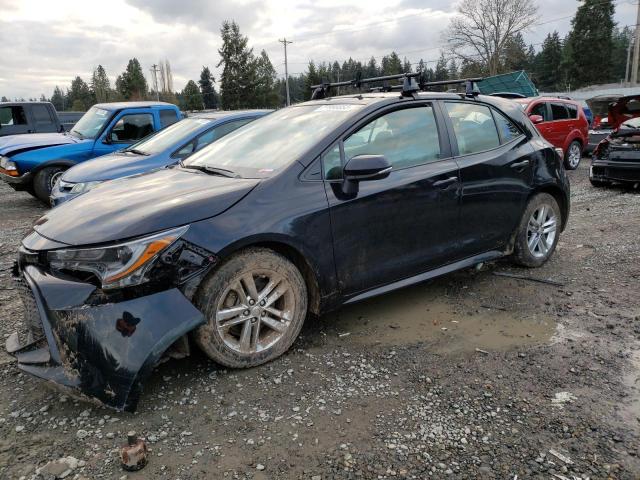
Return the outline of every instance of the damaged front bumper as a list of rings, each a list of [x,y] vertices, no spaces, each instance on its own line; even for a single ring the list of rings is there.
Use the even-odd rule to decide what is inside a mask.
[[[204,316],[177,287],[117,302],[95,304],[89,300],[99,290],[92,284],[53,276],[37,265],[26,265],[18,271],[17,266],[14,273],[19,276],[18,281],[24,283],[21,288],[31,334],[20,339],[16,333],[7,339],[7,350],[17,358],[19,368],[38,377],[75,390],[118,410],[135,411],[141,393],[143,380],[148,376],[163,354],[171,345],[187,333],[205,322]]]

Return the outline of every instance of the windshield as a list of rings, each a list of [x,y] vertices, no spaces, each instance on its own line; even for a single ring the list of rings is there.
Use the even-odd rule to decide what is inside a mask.
[[[328,104],[326,105],[305,105],[288,107],[261,118],[240,128],[198,152],[185,161],[185,166],[195,168],[200,167],[225,169],[246,178],[258,178],[267,177],[295,161],[321,138],[362,107],[361,105]]]
[[[81,138],[94,138],[98,135],[105,124],[109,119],[109,111],[95,107],[93,107],[87,111],[74,126],[70,132],[76,134]]]
[[[126,150],[134,150],[142,154],[150,155],[160,153],[173,146],[177,143],[181,143],[187,140],[190,136],[198,131],[204,126],[213,123],[209,120],[192,118],[188,118],[182,120],[167,127],[131,146]]]

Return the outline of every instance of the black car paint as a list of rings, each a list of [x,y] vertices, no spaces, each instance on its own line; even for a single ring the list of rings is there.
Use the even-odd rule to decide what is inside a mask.
[[[149,285],[121,289],[121,293],[108,294],[111,310],[99,310],[101,305],[84,305],[82,312],[91,324],[87,339],[76,329],[65,333],[92,346],[118,352],[127,342],[148,360],[125,362],[118,374],[120,391],[116,392],[117,401],[106,402],[117,408],[134,409],[143,377],[149,374],[150,365],[165,348],[204,321],[193,312],[192,296],[209,270],[235,252],[249,246],[267,246],[289,257],[301,269],[310,290],[310,311],[319,314],[345,304],[510,253],[513,234],[528,198],[540,190],[553,194],[562,208],[564,229],[569,211],[569,182],[552,146],[542,139],[516,103],[493,97],[463,99],[453,94],[419,94],[418,102],[435,104],[444,158],[424,165],[392,171],[386,179],[360,183],[357,194],[346,194],[340,181],[322,181],[321,155],[369,120],[388,111],[417,102],[413,99],[387,94],[373,98],[353,97],[309,102],[321,105],[329,102],[366,103],[365,107],[322,139],[310,151],[272,177],[260,179],[233,179],[175,168],[125,179],[97,188],[46,215],[22,244],[28,253],[20,256],[19,266],[25,276],[37,277],[32,289],[41,297],[43,319],[58,326],[60,316],[72,315],[78,304],[59,312],[51,310],[52,297],[41,293],[40,283],[52,279],[45,264],[29,264],[27,257],[62,244],[89,245],[114,242],[186,224],[190,226],[177,245],[192,245],[198,252],[189,276],[180,275],[176,258],[160,260],[156,280]],[[441,111],[442,100],[482,102],[503,112],[517,124],[524,135],[494,150],[467,156],[457,155],[452,128]],[[109,357],[84,355],[80,371],[112,370]],[[117,329],[117,321],[123,319],[125,303],[132,317],[140,320],[129,337]],[[148,300],[162,299],[172,297],[173,323],[161,320],[159,326],[147,319],[164,316],[166,308]],[[96,386],[83,384],[81,375],[75,387],[104,401],[105,377]],[[42,370],[40,376],[58,381],[59,375]],[[96,318],[104,318],[105,329],[96,328]],[[156,330],[164,332],[160,341]]]

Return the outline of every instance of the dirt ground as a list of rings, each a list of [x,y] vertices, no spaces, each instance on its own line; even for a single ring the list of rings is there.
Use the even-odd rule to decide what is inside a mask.
[[[223,370],[200,354],[162,364],[147,383],[137,414],[117,413],[68,396],[19,371],[3,348],[0,354],[0,478],[47,478],[51,465],[38,476],[35,470],[66,456],[67,478],[270,479],[494,478],[499,479],[640,479],[640,190],[596,189],[588,183],[588,160],[572,176],[572,212],[567,230],[562,234],[556,254],[541,270],[518,269],[503,261],[467,270],[349,307],[305,325],[301,337],[287,355],[262,367],[241,371]],[[3,341],[21,322],[22,307],[11,281],[10,268],[20,239],[45,209],[27,194],[16,194],[2,183],[0,235],[0,336]],[[150,451],[148,465],[138,473],[123,472],[117,453],[130,429],[147,438]],[[559,286],[500,276],[499,271],[555,281]]]

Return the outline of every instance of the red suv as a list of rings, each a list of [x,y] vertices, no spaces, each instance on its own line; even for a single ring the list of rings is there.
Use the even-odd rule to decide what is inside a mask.
[[[588,121],[580,103],[566,99],[547,97],[535,97],[514,100],[521,104],[530,118],[544,138],[556,147],[562,148],[564,155],[564,163],[566,168],[572,170],[576,169],[580,162],[583,150],[588,143]]]

